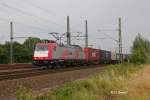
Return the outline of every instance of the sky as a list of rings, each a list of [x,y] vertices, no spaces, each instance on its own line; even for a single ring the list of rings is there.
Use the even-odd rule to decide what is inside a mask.
[[[122,30],[123,52],[128,54],[131,50],[132,42],[139,32],[145,38],[150,39],[150,12],[149,14],[150,5],[149,7],[150,1],[148,0],[0,0],[0,43],[5,43],[5,41],[9,41],[10,31],[10,20],[13,24],[14,37],[27,37],[33,36],[34,37],[38,37],[42,39],[55,39],[48,33],[53,32],[57,32],[61,35],[66,33],[66,16],[70,16],[71,36],[75,36],[79,34],[81,36],[85,35],[85,20],[89,20],[88,21],[89,45],[95,48],[100,48],[105,50],[116,51],[118,47],[118,43],[113,40],[118,40],[118,18],[121,17],[122,21]],[[83,46],[85,45],[84,38],[79,37],[81,39],[73,38],[71,39],[72,44],[77,44]],[[24,39],[16,38],[15,41],[22,42],[24,41]],[[114,39],[110,39],[111,36]]]

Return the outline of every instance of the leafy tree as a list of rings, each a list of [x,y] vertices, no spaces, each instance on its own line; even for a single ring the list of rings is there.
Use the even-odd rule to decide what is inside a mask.
[[[35,43],[41,40],[38,38],[28,38],[28,40],[27,38],[23,44],[21,44],[15,41],[14,43],[13,41],[13,62],[16,63],[28,63],[32,61],[33,49]],[[3,45],[0,44],[0,63],[8,63],[11,61],[9,60],[10,54],[10,42],[7,42]]]
[[[39,42],[41,40],[38,38],[29,38],[25,40],[24,45],[28,50],[29,48],[29,51],[31,51],[31,54],[34,48],[35,43]]]
[[[29,59],[31,59],[29,55],[28,56],[29,52],[27,49],[28,48],[26,48],[21,44],[17,43],[19,42],[14,42],[13,44],[13,48],[14,62],[17,63],[26,63],[32,61]]]
[[[7,54],[7,56],[10,57],[10,42],[6,42],[3,46],[4,49],[5,47]]]
[[[138,35],[135,39],[133,43],[132,51],[130,60],[135,63],[146,63],[150,62],[150,52],[149,54],[150,50],[150,41],[149,41],[146,39],[142,38],[140,34],[138,34]]]
[[[7,52],[5,48],[0,47],[0,64],[2,64],[9,63],[9,59],[7,55]]]

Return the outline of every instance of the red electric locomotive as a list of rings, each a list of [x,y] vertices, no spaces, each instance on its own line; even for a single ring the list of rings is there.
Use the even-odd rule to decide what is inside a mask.
[[[83,63],[85,59],[85,56],[84,51],[80,46],[76,45],[65,45],[56,43],[55,41],[48,40],[43,42],[38,43],[35,45],[35,49],[33,59],[33,64],[39,66],[44,66],[51,67],[55,65],[71,65],[81,63]]]

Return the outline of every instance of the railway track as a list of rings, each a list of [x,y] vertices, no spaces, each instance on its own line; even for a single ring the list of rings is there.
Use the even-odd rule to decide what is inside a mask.
[[[94,66],[87,66],[89,67],[84,66],[80,67],[78,66],[76,67],[67,67],[63,68],[51,69],[43,70],[43,68],[33,68],[25,70],[18,70],[20,71],[16,70],[17,71],[13,70],[15,71],[0,72],[0,81],[7,80],[17,79],[22,78],[31,77],[41,75],[49,74],[62,72],[69,71],[79,70],[83,69],[92,68],[98,67],[99,66],[92,67]]]
[[[31,64],[12,64],[14,65],[6,64],[0,64],[0,70],[5,70],[12,69],[16,69],[29,68],[34,68],[36,67]]]

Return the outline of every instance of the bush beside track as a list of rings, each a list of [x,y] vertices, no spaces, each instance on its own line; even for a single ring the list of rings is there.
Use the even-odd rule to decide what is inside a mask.
[[[107,66],[105,71],[100,74],[98,74],[95,76],[87,79],[81,80],[67,84],[64,85],[55,89],[54,89],[47,94],[42,96],[39,96],[35,98],[35,96],[33,96],[32,92],[30,89],[22,88],[18,90],[17,95],[19,100],[24,98],[24,100],[64,100],[100,100],[116,98],[121,100],[124,99],[124,100],[132,98],[131,100],[133,99],[132,95],[128,95],[128,93],[125,95],[115,95],[115,96],[110,94],[111,91],[129,91],[127,82],[132,78],[133,78],[138,71],[143,68],[144,65],[126,64],[122,64],[124,65],[109,65]],[[138,100],[138,95],[137,98]]]

